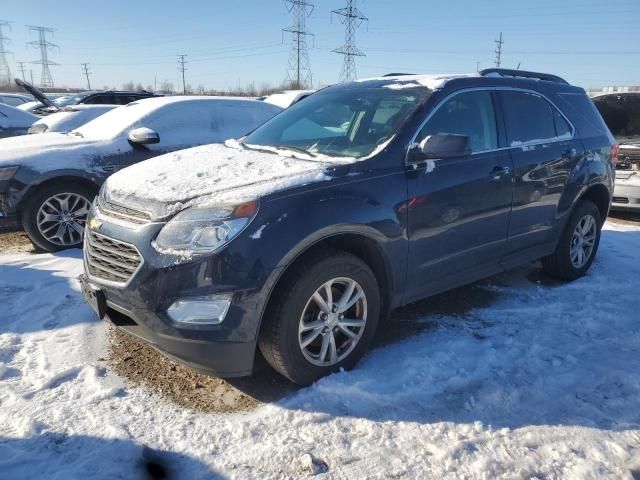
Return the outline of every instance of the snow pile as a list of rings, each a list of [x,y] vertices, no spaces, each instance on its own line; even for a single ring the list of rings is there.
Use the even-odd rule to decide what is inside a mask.
[[[284,109],[288,108],[290,106],[298,101],[301,97],[311,95],[316,90],[291,90],[286,92],[277,93],[267,96],[264,100],[264,102],[275,105]]]
[[[327,165],[319,161],[305,160],[275,153],[212,144],[171,153],[134,165],[108,178],[104,192],[109,201],[150,212],[154,218],[161,218],[193,205],[204,205],[219,202],[239,202],[253,199],[270,192],[327,179],[325,172]]]
[[[529,267],[495,277],[479,287],[496,297],[492,304],[457,316],[434,313],[429,302],[413,309],[425,311],[420,321],[431,327],[415,337],[372,351],[354,371],[336,374],[275,403],[244,414],[203,414],[184,410],[138,389],[127,389],[99,363],[105,327],[82,302],[75,277],[81,270],[80,253],[0,256],[0,365],[0,470],[5,478],[138,478],[145,465],[167,468],[174,478],[204,479],[219,476],[244,479],[295,478],[521,478],[630,479],[640,471],[640,302],[635,288],[640,277],[640,227],[607,224],[600,250],[590,275],[571,284],[541,283]]]

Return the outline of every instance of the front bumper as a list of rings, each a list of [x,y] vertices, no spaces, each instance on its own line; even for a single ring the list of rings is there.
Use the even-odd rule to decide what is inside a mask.
[[[224,250],[218,254],[188,259],[157,253],[150,243],[163,225],[156,223],[134,226],[115,222],[101,215],[94,206],[89,216],[88,227],[99,230],[99,234],[132,244],[138,249],[143,260],[130,280],[121,284],[103,280],[87,273],[87,248],[85,244],[85,281],[105,297],[104,317],[116,326],[148,343],[166,355],[200,371],[220,377],[244,376],[252,373],[260,320],[270,291],[271,279],[277,276],[276,270],[264,271],[258,266],[243,268],[236,258],[226,254]],[[168,307],[177,299],[205,296],[214,294],[231,295],[232,299],[224,320],[218,325],[196,325],[186,326],[173,321],[166,313]]]
[[[11,207],[5,194],[0,193],[0,232],[5,231],[10,231],[19,229],[21,225],[20,221],[18,217],[15,213],[15,210]]]
[[[633,174],[621,176],[617,176],[615,183],[611,209],[615,210],[636,211],[640,211],[640,172],[634,172]]]

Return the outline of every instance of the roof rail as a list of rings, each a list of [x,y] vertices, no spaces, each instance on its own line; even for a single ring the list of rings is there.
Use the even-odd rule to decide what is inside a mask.
[[[382,76],[385,77],[389,77],[404,76],[415,75],[411,73],[389,73]]]
[[[518,77],[542,80],[565,84],[570,85],[567,81],[560,77],[555,75],[543,73],[519,70],[498,68],[489,68],[479,71],[480,76],[487,76],[490,74],[497,74],[501,76],[514,77]]]

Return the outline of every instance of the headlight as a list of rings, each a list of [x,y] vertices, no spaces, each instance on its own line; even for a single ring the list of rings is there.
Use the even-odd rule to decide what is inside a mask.
[[[15,166],[13,167],[8,167],[0,168],[0,181],[4,180],[8,180],[11,179],[19,167]]]
[[[249,223],[254,217],[257,211],[258,203],[254,201],[232,206],[225,205],[201,208],[197,207],[188,209],[178,214],[164,226],[153,243],[154,248],[161,253],[210,253],[222,247],[239,234]]]

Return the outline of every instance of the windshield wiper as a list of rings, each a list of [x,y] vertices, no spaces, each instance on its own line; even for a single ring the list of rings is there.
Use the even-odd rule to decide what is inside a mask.
[[[72,131],[67,134],[75,136],[82,138],[84,138],[84,137],[80,132],[76,131]]]
[[[273,147],[279,150],[287,150],[296,152],[308,155],[314,158],[318,155],[302,148],[289,146],[275,146]]]

